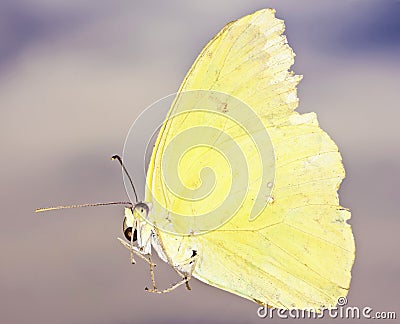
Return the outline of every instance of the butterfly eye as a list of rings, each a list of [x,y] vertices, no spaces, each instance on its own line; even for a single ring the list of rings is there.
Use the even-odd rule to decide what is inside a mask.
[[[142,202],[138,203],[135,207],[136,211],[141,214],[142,217],[147,217],[147,216],[149,212],[149,208],[147,204]]]
[[[132,227],[129,227],[124,230],[124,234],[125,238],[129,241],[131,241],[132,236]],[[135,229],[133,233],[133,240],[132,240],[134,243],[137,239],[137,230]]]

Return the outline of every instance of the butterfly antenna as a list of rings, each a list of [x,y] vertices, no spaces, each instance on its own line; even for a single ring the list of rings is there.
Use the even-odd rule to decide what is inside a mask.
[[[132,207],[134,205],[130,202],[107,202],[105,203],[97,203],[85,204],[75,205],[63,206],[59,206],[43,208],[39,208],[34,211],[37,212],[41,212],[54,210],[67,209],[75,208],[88,207],[100,206],[115,205],[123,205]]]
[[[136,192],[136,190],[131,177],[126,168],[123,162],[121,157],[119,155],[115,155],[110,158],[113,160],[118,160],[124,172],[127,176],[133,189],[133,191],[135,196],[136,204],[138,201],[138,196]]]

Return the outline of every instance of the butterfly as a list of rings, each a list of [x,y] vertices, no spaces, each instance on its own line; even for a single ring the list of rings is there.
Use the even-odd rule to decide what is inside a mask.
[[[148,167],[144,201],[139,201],[135,192],[134,202],[126,203],[123,231],[127,241],[119,240],[131,253],[132,263],[136,254],[149,264],[153,287],[147,290],[156,293],[169,292],[183,285],[190,289],[189,282],[193,277],[205,283],[270,307],[285,309],[317,309],[334,307],[338,299],[347,295],[351,278],[351,270],[355,256],[355,246],[351,227],[346,221],[351,218],[349,210],[340,206],[337,191],[345,173],[337,146],[320,127],[314,113],[300,114],[295,112],[298,102],[296,87],[302,78],[289,70],[294,62],[294,54],[284,35],[284,22],[276,18],[274,9],[263,9],[227,24],[204,48],[188,72],[159,132]],[[152,250],[176,271],[182,280],[163,290],[157,289],[153,269]],[[126,170],[120,156],[114,156]]]

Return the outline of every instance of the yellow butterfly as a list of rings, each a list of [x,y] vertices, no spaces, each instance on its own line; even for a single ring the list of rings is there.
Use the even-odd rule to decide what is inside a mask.
[[[279,308],[317,309],[335,306],[339,297],[347,296],[355,254],[354,240],[350,226],[346,222],[350,217],[350,212],[339,205],[337,191],[345,173],[337,146],[319,126],[314,113],[300,115],[294,111],[298,104],[296,87],[301,78],[288,70],[294,62],[294,54],[283,35],[284,23],[275,17],[275,10],[265,9],[244,17],[225,26],[204,48],[184,79],[156,141],[147,172],[145,202],[137,202],[126,208],[123,228],[125,236],[130,242],[120,241],[133,254],[138,255],[149,263],[153,285],[152,292],[166,292],[188,283],[191,277],[264,305]],[[158,290],[155,283],[151,257],[152,247],[162,259],[170,264],[183,279],[166,290]]]
[[[193,276],[206,283],[263,304],[280,308],[318,308],[335,306],[339,297],[347,295],[355,252],[354,241],[350,226],[346,222],[351,214],[339,205],[337,190],[344,176],[344,172],[337,146],[319,126],[315,114],[299,114],[293,111],[297,106],[296,86],[301,78],[288,71],[294,60],[294,54],[283,35],[284,23],[275,17],[275,10],[265,9],[244,17],[227,25],[207,44],[187,74],[158,137],[148,169],[147,180],[145,214],[126,212],[126,223],[137,230],[139,250],[150,254],[151,243],[161,258],[183,274],[184,279]],[[178,157],[190,142],[215,142],[214,133],[201,130],[202,138],[185,134],[199,125],[229,133],[243,150],[250,149],[246,156],[249,166],[249,181],[251,185],[243,202],[232,218],[222,220],[223,225],[209,231],[195,233],[199,224],[189,231],[175,215],[200,216],[215,210],[237,176],[221,176],[227,168],[220,153],[206,146],[190,150],[177,162]],[[211,101],[216,93],[226,94],[243,102],[256,112],[270,136],[275,156],[275,175],[271,194],[266,200],[266,207],[255,219],[249,220],[252,203],[257,198],[262,170],[256,158],[257,154],[251,151],[252,138],[242,129],[223,116],[196,108],[201,100]],[[176,166],[182,182],[191,189],[201,188],[208,177],[201,177],[201,171],[206,167],[213,169],[217,178],[211,195],[203,199],[187,199],[182,191],[178,194],[165,183],[169,174]],[[225,113],[236,103],[228,103],[229,99],[217,98],[215,106]],[[182,94],[200,90],[206,91],[212,95],[191,95],[182,98]],[[186,136],[179,142],[174,140],[180,133]],[[244,111],[241,117],[246,120],[248,111]]]

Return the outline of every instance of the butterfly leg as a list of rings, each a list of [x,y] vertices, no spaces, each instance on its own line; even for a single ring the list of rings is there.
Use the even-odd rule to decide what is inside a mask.
[[[133,254],[137,255],[139,257],[149,264],[151,263],[151,261],[145,257],[137,247],[133,246],[129,243],[120,238],[118,238],[119,242]],[[135,264],[135,260],[133,259],[133,255],[131,257],[131,262]],[[156,266],[154,265],[156,264],[152,264],[152,267]]]
[[[146,286],[145,290],[149,292],[161,294],[170,292],[182,285],[185,284],[187,289],[190,290],[189,281],[191,279],[192,273],[185,273],[181,272],[177,269],[175,269],[180,275],[183,279],[174,284],[168,288],[161,290],[157,289],[154,278],[154,273],[152,270],[151,262],[150,264],[152,281],[153,285],[153,289],[148,289]]]
[[[150,275],[153,287],[153,290],[157,290],[155,279],[154,269],[155,265],[152,260],[150,253],[148,256],[149,260],[150,271]],[[147,290],[147,286],[145,289]]]
[[[187,290],[191,290],[191,288],[189,284],[189,282],[192,276],[198,257],[197,253],[194,249],[191,257],[176,267],[173,268],[179,268],[175,270],[178,270],[184,280],[186,279],[186,284],[185,282],[186,288]]]
[[[145,288],[146,291],[159,294],[171,292],[180,286],[185,284],[187,289],[190,290],[189,281],[191,279],[193,270],[197,259],[197,254],[194,253],[194,255],[182,264],[176,267],[173,267],[176,272],[181,276],[182,280],[174,284],[170,287],[162,290],[159,290],[156,286],[153,268],[154,263],[152,262],[150,254],[149,259],[150,271],[153,287],[153,289]],[[189,271],[182,271],[181,268],[185,268],[189,267]]]
[[[161,294],[170,292],[174,290],[180,286],[187,283],[190,278],[186,278],[176,283],[170,287],[163,290],[158,290],[157,288],[153,289],[148,289],[146,286],[145,290],[149,292],[154,293]]]
[[[153,287],[154,290],[158,290],[157,289],[155,281],[154,268],[157,265],[152,261],[150,253],[149,255],[148,253],[148,258],[147,258],[143,255],[141,250],[120,238],[118,238],[119,242],[131,252],[131,261],[134,265],[135,262],[132,255],[134,254],[138,256],[149,264],[150,268],[150,274]]]
[[[170,287],[163,290],[158,290],[155,285],[154,278],[154,273],[150,261],[150,270],[152,278],[153,285],[153,289],[149,289],[146,287],[145,289],[150,292],[155,293],[160,293],[158,294],[170,292],[182,285],[185,284],[187,289],[190,290],[189,282],[192,276],[192,273],[195,267],[198,256],[196,251],[194,249],[192,256],[183,262],[178,265],[174,265],[172,261],[166,252],[164,245],[160,236],[157,228],[155,228],[155,235],[157,236],[157,240],[161,247],[168,262],[179,276],[181,277],[181,281],[179,281]]]

